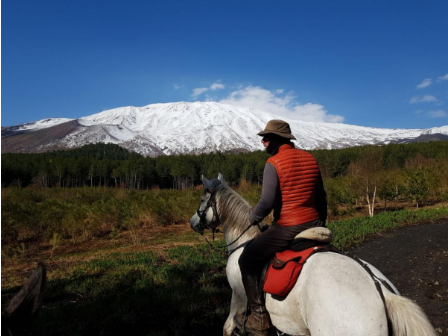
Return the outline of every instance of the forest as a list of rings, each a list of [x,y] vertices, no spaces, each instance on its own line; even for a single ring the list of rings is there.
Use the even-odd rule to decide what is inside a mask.
[[[221,172],[229,184],[252,204],[256,203],[261,191],[263,171],[268,154],[262,151],[247,153],[222,153],[178,156],[144,157],[112,144],[95,144],[72,150],[33,154],[2,154],[2,243],[14,243],[24,241],[71,239],[74,244],[79,240],[98,236],[111,235],[111,239],[124,229],[134,233],[138,242],[137,229],[149,225],[164,225],[187,222],[196,209],[201,191],[201,175],[214,179]],[[310,152],[316,157],[323,175],[331,221],[364,210],[370,218],[380,211],[403,209],[405,205],[416,207],[448,201],[448,142],[436,142],[357,147],[335,150],[315,150]]]
[[[244,153],[220,153],[195,155],[161,156],[155,158],[145,157],[112,144],[100,144],[87,145],[76,149],[34,154],[22,154],[8,153],[2,154],[2,187],[14,186],[25,187],[32,184],[44,187],[118,187],[130,189],[150,189],[157,187],[164,189],[184,189],[200,184],[201,175],[211,177],[220,172],[224,175],[228,183],[235,185],[244,180],[250,183],[261,183],[265,161],[270,156],[263,151]],[[317,160],[324,178],[340,178],[370,175],[382,172],[405,171],[413,170],[432,171],[437,175],[439,168],[444,167],[448,158],[448,141],[405,144],[391,144],[384,146],[364,146],[333,150],[310,150]]]

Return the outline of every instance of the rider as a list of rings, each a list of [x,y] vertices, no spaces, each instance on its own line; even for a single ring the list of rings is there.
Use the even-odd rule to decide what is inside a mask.
[[[290,125],[282,120],[270,120],[264,130],[257,134],[263,137],[262,142],[267,152],[271,155],[264,168],[262,193],[259,201],[249,214],[249,220],[252,225],[257,225],[273,210],[274,221],[270,228],[259,235],[245,247],[239,261],[243,282],[251,312],[245,324],[246,331],[254,335],[266,335],[270,325],[269,315],[264,304],[264,294],[259,283],[262,269],[265,263],[278,252],[285,250],[297,234],[312,227],[325,227],[327,212],[326,194],[318,165],[315,159],[311,154],[300,149],[296,149],[291,141],[296,139],[291,133]],[[242,316],[236,316],[237,324],[242,325]]]

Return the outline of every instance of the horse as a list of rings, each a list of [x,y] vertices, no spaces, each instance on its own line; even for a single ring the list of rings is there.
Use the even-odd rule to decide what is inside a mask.
[[[407,298],[400,296],[398,291],[384,275],[374,267],[366,263],[375,277],[382,280],[380,292],[372,278],[363,266],[351,258],[338,253],[325,252],[313,254],[306,262],[299,278],[290,292],[285,298],[279,299],[266,293],[266,306],[273,324],[279,335],[284,334],[306,336],[388,336],[392,328],[393,336],[437,336],[436,332],[421,308]],[[218,174],[218,178],[210,181],[202,176],[204,188],[199,208],[190,220],[191,229],[202,234],[205,228],[215,230],[220,224],[229,254],[226,270],[227,277],[232,293],[229,315],[223,327],[223,336],[236,335],[237,327],[234,320],[235,314],[244,314],[247,307],[247,300],[242,281],[238,260],[244,249],[244,244],[257,236],[260,232],[259,227],[250,225],[248,215],[251,208],[247,201],[227,185],[222,175]],[[385,286],[383,281],[390,286]]]
[[[7,306],[2,307],[1,325],[2,335],[16,335],[28,333],[31,326],[32,321],[36,315],[41,306],[42,295],[46,282],[46,268],[44,264],[40,262],[27,281],[16,295],[10,301]]]

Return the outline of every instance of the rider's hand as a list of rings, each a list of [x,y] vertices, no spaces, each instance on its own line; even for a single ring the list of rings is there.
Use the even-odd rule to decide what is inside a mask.
[[[259,224],[260,222],[260,221],[254,218],[253,213],[254,212],[250,211],[248,217],[250,224],[254,226]]]

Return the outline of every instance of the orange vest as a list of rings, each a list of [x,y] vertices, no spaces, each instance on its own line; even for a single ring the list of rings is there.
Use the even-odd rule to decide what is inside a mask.
[[[319,174],[319,168],[315,159],[310,153],[296,148],[292,145],[282,145],[279,149],[278,153],[267,160],[270,163],[275,167],[279,180],[282,198],[282,208],[277,224],[284,226],[292,226],[307,223],[319,219],[319,217],[315,202],[315,194],[316,186]]]

